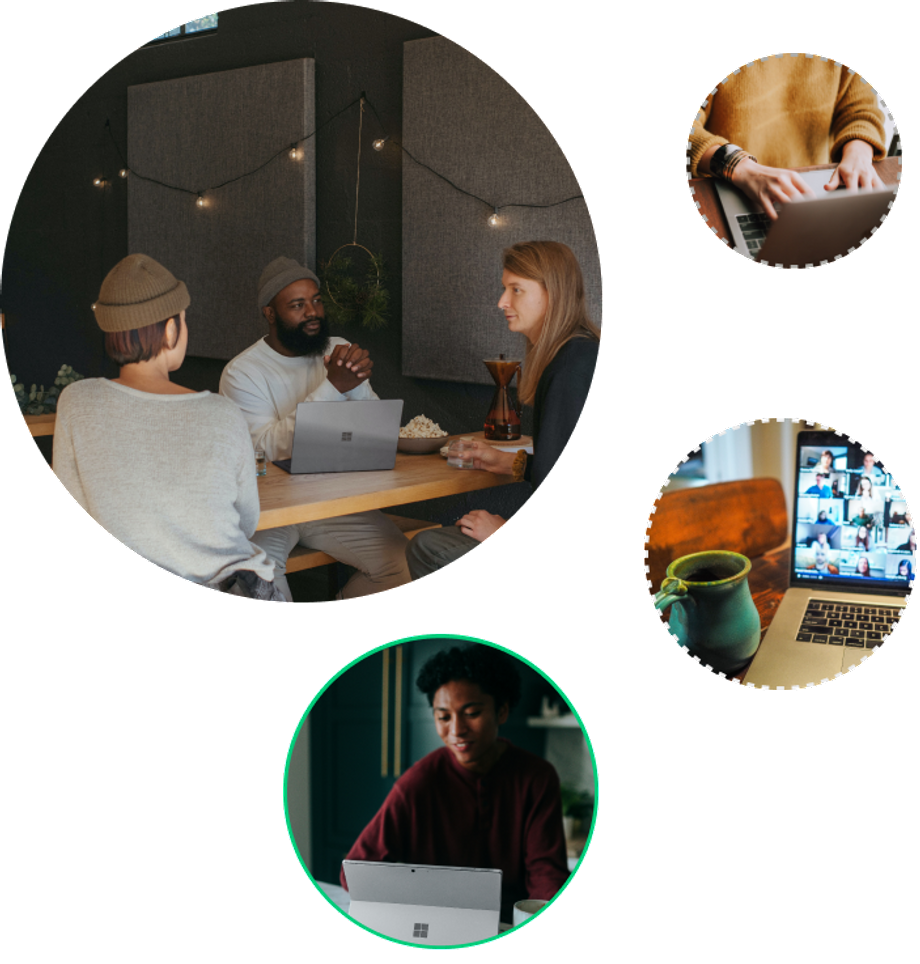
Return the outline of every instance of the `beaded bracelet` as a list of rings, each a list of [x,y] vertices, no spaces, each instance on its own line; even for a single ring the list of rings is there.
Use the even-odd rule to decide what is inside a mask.
[[[757,159],[749,153],[743,150],[739,150],[730,154],[721,172],[724,179],[731,182],[733,173],[735,169],[742,160],[746,159],[750,159],[757,164]]]

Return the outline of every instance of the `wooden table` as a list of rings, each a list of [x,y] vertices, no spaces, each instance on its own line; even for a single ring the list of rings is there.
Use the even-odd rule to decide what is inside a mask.
[[[454,469],[438,452],[428,455],[409,455],[397,452],[395,468],[389,471],[338,473],[312,475],[291,475],[269,462],[267,475],[258,480],[261,511],[257,530],[334,517],[374,509],[380,509],[509,484],[513,479],[482,471]],[[55,414],[24,417],[33,436],[54,435]],[[532,438],[524,435],[519,441],[492,443],[501,447],[526,447],[532,445]],[[457,437],[483,439],[481,432],[445,437],[444,444]]]
[[[334,517],[374,509],[380,509],[508,484],[512,482],[512,477],[476,470],[462,470],[452,467],[438,452],[428,455],[409,455],[397,452],[395,469],[387,471],[332,473],[313,475],[291,475],[269,462],[267,475],[259,479],[259,496],[262,509],[257,530]],[[515,442],[494,444],[525,447],[532,443],[528,437]]]
[[[727,241],[729,245],[733,243],[725,221],[714,180],[708,177],[691,179],[689,183],[692,196],[701,214],[720,239]],[[874,166],[883,182],[891,185],[898,184],[901,170],[901,156],[894,156],[874,162]],[[837,166],[832,164],[792,169],[798,171],[831,170]]]
[[[25,415],[24,417],[28,428],[33,437],[53,435],[55,426],[56,414],[52,413],[41,415]]]

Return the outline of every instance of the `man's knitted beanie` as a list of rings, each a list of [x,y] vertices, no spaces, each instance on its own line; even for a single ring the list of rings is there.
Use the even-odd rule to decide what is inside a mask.
[[[93,307],[98,325],[104,332],[118,332],[139,329],[174,317],[189,306],[190,298],[186,285],[151,257],[141,254],[132,254],[120,261],[105,277],[97,300]]]
[[[320,288],[320,281],[314,273],[294,260],[283,256],[275,259],[265,268],[259,280],[258,303],[260,310],[268,305],[281,290],[293,282],[304,279],[311,280]]]

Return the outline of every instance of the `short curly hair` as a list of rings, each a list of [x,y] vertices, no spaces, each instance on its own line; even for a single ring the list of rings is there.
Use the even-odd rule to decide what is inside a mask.
[[[507,704],[510,710],[516,705],[521,696],[521,678],[514,658],[495,648],[484,644],[477,643],[462,647],[456,647],[438,652],[426,661],[416,679],[416,687],[426,695],[431,706],[436,692],[444,685],[455,680],[467,680],[478,685],[483,692],[492,696],[497,709]]]

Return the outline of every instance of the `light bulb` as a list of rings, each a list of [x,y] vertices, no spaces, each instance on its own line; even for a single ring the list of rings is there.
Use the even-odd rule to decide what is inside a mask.
[[[488,219],[488,224],[493,227],[497,226],[500,222],[498,213],[498,209],[496,208],[493,213]]]
[[[373,145],[374,150],[378,151],[382,151],[384,147],[386,139],[382,138],[383,139],[377,139],[373,141]]]
[[[104,180],[102,178],[96,177],[93,182],[95,186],[101,186],[104,184]]]
[[[119,176],[122,178],[127,178],[128,176],[128,169],[124,168],[122,168],[119,172]]]
[[[205,201],[202,195],[200,193],[196,201],[196,205],[200,208],[205,207]]]
[[[296,160],[298,155],[297,156],[297,151],[296,146],[292,145],[292,146],[289,152],[289,156],[292,160]]]

